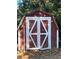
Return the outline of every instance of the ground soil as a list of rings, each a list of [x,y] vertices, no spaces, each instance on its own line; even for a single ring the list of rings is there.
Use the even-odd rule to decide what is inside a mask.
[[[59,50],[46,50],[48,51],[41,52],[40,55],[38,55],[30,57],[30,59],[61,59],[61,51]]]
[[[36,50],[32,51],[27,51],[26,53],[28,54],[25,54],[26,57],[22,59],[61,59],[61,50],[59,49],[52,49],[50,50],[38,51],[39,50],[34,51]]]

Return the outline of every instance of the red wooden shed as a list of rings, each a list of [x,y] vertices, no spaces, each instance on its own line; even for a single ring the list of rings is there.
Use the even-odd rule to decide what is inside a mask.
[[[18,27],[18,50],[23,49],[27,50],[38,49],[42,50],[54,48],[58,48],[59,47],[58,42],[59,44],[59,30],[56,22],[54,16],[46,12],[38,10],[34,11],[30,13],[25,15],[20,22],[19,26]]]

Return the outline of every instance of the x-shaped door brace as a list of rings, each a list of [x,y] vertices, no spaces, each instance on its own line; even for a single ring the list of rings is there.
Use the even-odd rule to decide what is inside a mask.
[[[26,17],[26,49],[41,49],[39,50],[50,49],[51,47],[51,17]],[[30,48],[29,41],[29,37],[31,37],[31,39],[35,47],[34,48]],[[47,37],[48,37],[48,47],[44,48],[43,47],[43,46],[45,42]],[[48,22],[47,26],[48,24],[48,32],[43,22],[43,20],[49,21]],[[34,40],[31,35],[37,35],[37,44],[35,44]],[[37,22],[37,33],[32,33],[32,31],[34,28],[36,24]],[[32,30],[29,30],[30,26],[29,28],[30,22],[32,20],[34,20],[34,23],[31,29]],[[41,45],[40,38],[41,35],[46,35],[42,43]],[[45,31],[45,33],[42,33],[40,32],[41,28],[39,27],[41,27],[40,25],[41,23]]]

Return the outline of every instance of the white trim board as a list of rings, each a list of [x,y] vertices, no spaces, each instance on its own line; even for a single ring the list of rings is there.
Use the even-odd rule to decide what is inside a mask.
[[[40,50],[49,49],[51,48],[51,17],[26,17],[26,49],[30,50],[30,49],[40,49]],[[35,48],[30,48],[30,45],[29,45],[29,36],[31,36],[31,35],[37,35],[37,44],[35,45],[34,41],[33,41],[33,38],[32,38],[33,43],[35,45]],[[30,25],[29,19],[31,21],[31,20],[35,20],[35,22],[34,22],[33,27],[31,28],[31,31],[29,31],[29,25]],[[42,22],[42,20],[47,20],[48,21],[48,32],[45,27],[44,23]],[[41,22],[46,32],[46,33],[42,33],[40,32],[40,27],[42,27],[40,26]],[[37,33],[31,33],[35,25],[35,24],[37,22]],[[45,37],[43,42],[42,45],[40,45],[42,43],[40,42],[40,37],[41,35],[46,35],[46,37]],[[48,37],[48,47],[45,48],[43,48],[43,45],[44,45],[47,36]],[[36,46],[37,45],[37,46]]]

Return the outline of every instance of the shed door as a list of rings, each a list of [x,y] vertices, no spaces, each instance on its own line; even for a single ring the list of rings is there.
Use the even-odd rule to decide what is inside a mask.
[[[43,50],[52,48],[51,47],[51,17],[26,17],[26,49],[38,49]]]

